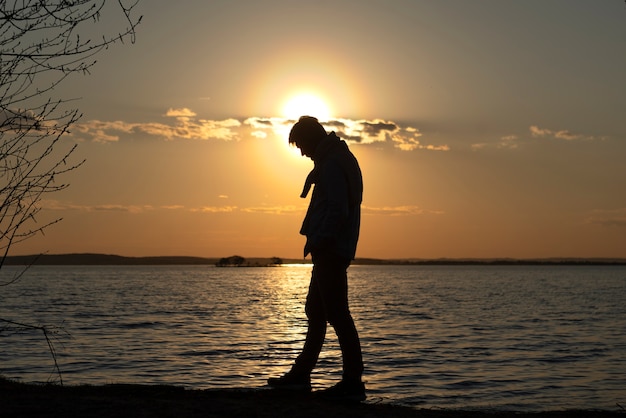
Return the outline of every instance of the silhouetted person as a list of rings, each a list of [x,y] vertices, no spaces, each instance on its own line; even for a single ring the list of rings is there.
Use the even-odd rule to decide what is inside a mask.
[[[360,226],[360,209],[363,188],[361,172],[357,161],[345,142],[332,131],[329,135],[315,117],[302,116],[292,129],[289,136],[289,143],[298,147],[303,155],[312,158],[315,167],[308,176],[301,197],[306,198],[312,184],[315,185],[309,205],[300,233],[306,236],[304,257],[311,253],[313,268],[305,309],[308,320],[308,329],[303,349],[289,372],[280,377],[268,379],[268,384],[276,388],[311,391],[310,376],[316,364],[324,342],[328,322],[332,325],[338,337],[343,359],[343,379],[334,386],[323,391],[322,395],[329,398],[363,401],[366,397],[364,384],[362,382],[363,364],[359,337],[348,307],[347,269],[355,256]]]

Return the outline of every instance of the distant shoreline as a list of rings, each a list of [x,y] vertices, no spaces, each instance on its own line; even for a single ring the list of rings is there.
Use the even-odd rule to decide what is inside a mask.
[[[5,265],[210,265],[215,266],[221,259],[217,257],[168,256],[133,257],[107,254],[82,253],[74,254],[52,254],[7,256],[4,262]],[[388,259],[358,258],[351,264],[356,265],[413,265],[417,266],[450,265],[510,266],[552,265],[557,266],[626,266],[626,258],[561,258],[527,259],[498,258],[488,259],[454,259],[450,258],[428,259]],[[245,259],[249,264],[241,267],[275,265],[270,262],[275,258],[254,257]],[[311,260],[297,259],[281,259],[282,264],[308,264]]]

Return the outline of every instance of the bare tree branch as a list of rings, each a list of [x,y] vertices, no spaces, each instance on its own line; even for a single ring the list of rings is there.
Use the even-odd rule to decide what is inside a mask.
[[[79,111],[68,106],[72,100],[53,96],[54,89],[73,74],[88,74],[91,67],[96,63],[95,56],[115,43],[135,42],[135,30],[142,18],[132,16],[138,0],[11,0],[0,0],[0,268],[14,245],[41,233],[61,219],[39,221],[42,197],[66,189],[70,184],[61,181],[62,177],[80,167],[85,161],[72,158],[77,145],[68,143],[64,136],[81,116]],[[46,339],[62,384],[62,379],[56,359],[56,354],[50,336],[54,328],[5,320],[0,318],[8,326],[0,327],[0,335],[4,332],[29,329],[41,331]],[[98,34],[100,18],[119,21],[121,29],[116,34]],[[12,284],[24,275],[24,270],[0,286]]]

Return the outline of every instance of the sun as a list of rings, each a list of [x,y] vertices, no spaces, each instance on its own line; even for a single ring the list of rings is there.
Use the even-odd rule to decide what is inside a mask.
[[[300,93],[288,99],[283,106],[282,111],[283,116],[289,119],[298,119],[299,117],[305,115],[317,117],[321,121],[327,121],[330,117],[330,110],[325,101],[315,94],[307,93]]]

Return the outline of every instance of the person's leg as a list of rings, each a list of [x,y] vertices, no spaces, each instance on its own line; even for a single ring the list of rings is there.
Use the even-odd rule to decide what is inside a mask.
[[[342,353],[343,367],[343,380],[360,381],[363,371],[363,362],[359,337],[352,317],[349,310],[348,303],[347,269],[350,262],[338,256],[328,253],[314,254],[314,261],[317,267],[317,284],[320,291],[326,318],[332,325],[337,335]]]
[[[352,317],[348,313],[348,316],[339,318],[332,323],[338,338],[342,353],[343,363],[343,380],[361,381],[363,370],[363,366],[362,355],[359,337]]]
[[[316,268],[314,267],[308,294],[306,301],[305,310],[308,320],[308,327],[305,342],[301,353],[300,353],[290,371],[280,377],[269,377],[268,382],[269,386],[295,390],[311,390],[310,375],[316,364],[324,342],[327,327],[323,304],[317,283],[315,274]]]
[[[292,371],[296,373],[310,375],[318,360],[325,338],[327,323],[322,299],[320,294],[317,277],[318,268],[314,265],[309,290],[306,301],[305,310],[308,321],[308,325],[306,337],[303,349],[301,353],[297,358]]]

